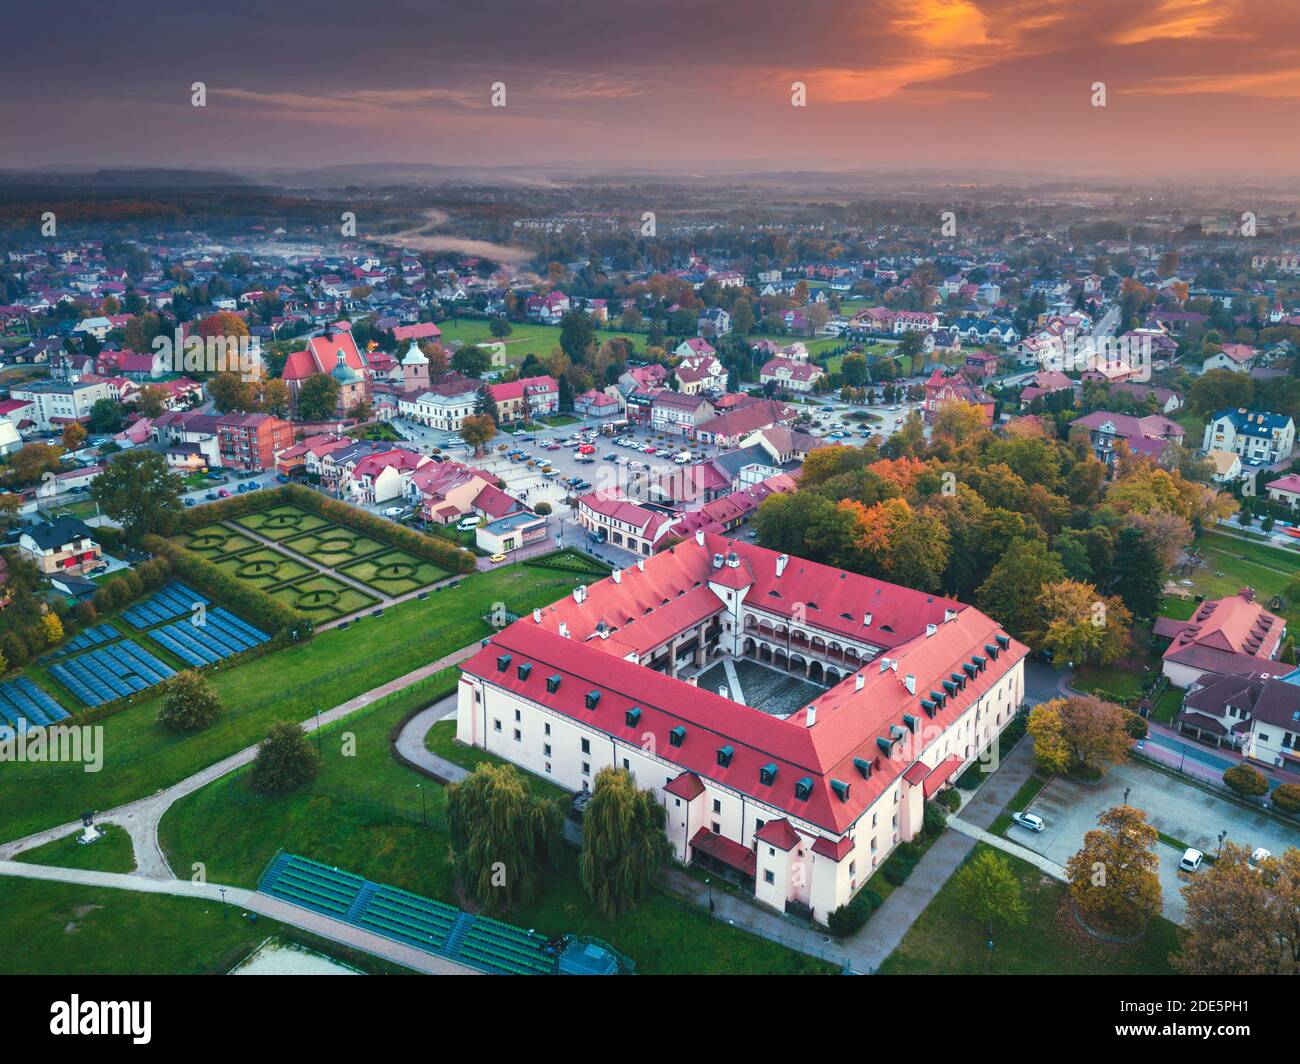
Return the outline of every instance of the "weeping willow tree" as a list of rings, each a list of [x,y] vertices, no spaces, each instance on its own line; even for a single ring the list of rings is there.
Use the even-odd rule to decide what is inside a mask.
[[[664,832],[665,811],[650,791],[637,789],[629,773],[623,769],[606,768],[597,773],[593,795],[583,817],[583,846],[579,866],[582,886],[600,914],[610,920],[631,909],[642,900],[654,882],[659,869],[670,855],[670,846]]]
[[[538,899],[542,870],[557,863],[564,817],[556,803],[532,795],[522,774],[513,765],[480,764],[468,778],[447,788],[447,819],[453,867],[464,890],[487,911],[500,912]]]

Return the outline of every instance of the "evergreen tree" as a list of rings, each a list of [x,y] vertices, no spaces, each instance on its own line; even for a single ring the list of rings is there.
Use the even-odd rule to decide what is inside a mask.
[[[1121,530],[1115,542],[1112,591],[1119,596],[1136,619],[1149,619],[1156,615],[1161,602],[1164,573],[1156,550],[1142,530],[1134,527],[1126,527]]]

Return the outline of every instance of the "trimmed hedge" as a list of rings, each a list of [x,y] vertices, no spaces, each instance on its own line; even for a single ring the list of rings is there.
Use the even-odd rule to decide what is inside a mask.
[[[286,502],[333,522],[378,539],[438,565],[454,573],[469,573],[475,570],[476,564],[474,555],[444,540],[428,536],[307,488],[291,484],[279,489],[280,501]]]
[[[561,571],[604,576],[609,574],[610,568],[602,562],[588,557],[570,548],[564,549],[527,559],[522,563],[526,566],[539,567]]]
[[[841,906],[830,913],[827,920],[827,928],[838,937],[847,937],[859,931],[882,902],[879,894],[870,888],[864,887],[849,903]]]
[[[226,498],[204,503],[184,510],[177,518],[174,532],[188,532],[210,524],[244,516],[283,503],[282,488],[276,488],[233,494]]]
[[[143,547],[155,555],[166,558],[174,575],[219,603],[233,610],[247,621],[272,635],[271,642],[262,646],[271,649],[311,638],[314,629],[311,619],[197,555],[163,538],[150,535],[141,540]]]

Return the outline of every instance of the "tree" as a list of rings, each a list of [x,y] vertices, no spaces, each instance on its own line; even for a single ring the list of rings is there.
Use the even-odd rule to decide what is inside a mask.
[[[498,912],[535,901],[539,897],[542,871],[558,859],[563,816],[556,802],[533,795],[521,773],[511,764],[480,764],[469,777],[446,787],[446,817],[454,868],[459,882],[468,895],[489,911]]]
[[[1140,529],[1130,526],[1121,529],[1115,541],[1112,588],[1133,616],[1142,619],[1154,617],[1159,609],[1163,591],[1163,568],[1153,545]]]
[[[977,918],[986,927],[990,942],[993,937],[995,922],[1008,927],[1021,926],[1027,922],[1028,908],[1021,895],[1020,881],[1006,859],[992,849],[980,849],[953,877],[955,895],[961,910]]]
[[[489,324],[489,330],[492,336],[497,339],[503,339],[511,334],[512,330],[511,324],[502,316],[494,316]]]
[[[639,790],[627,770],[606,767],[597,773],[592,797],[583,819],[583,846],[579,861],[579,874],[585,892],[601,916],[612,920],[634,908],[650,890],[660,868],[671,856],[671,847],[664,832],[665,810],[650,790]]]
[[[843,357],[841,364],[841,373],[844,383],[852,387],[861,387],[867,382],[867,362],[864,355],[857,353],[851,353]]]
[[[588,361],[588,352],[594,343],[595,331],[591,318],[586,312],[574,310],[565,314],[561,320],[560,347],[574,364],[582,364]]]
[[[1271,799],[1274,805],[1285,812],[1292,813],[1300,812],[1300,785],[1294,784],[1280,784],[1273,792]]]
[[[52,611],[48,611],[41,616],[41,623],[47,645],[52,646],[56,645],[64,639],[64,630],[61,620],[57,614]]]
[[[1098,828],[1087,832],[1082,848],[1066,863],[1070,896],[1081,916],[1101,924],[1102,928],[1122,933],[1140,932],[1147,921],[1161,914],[1161,893],[1156,852],[1158,834],[1141,810],[1128,806],[1117,806],[1102,812]]]
[[[1119,658],[1129,648],[1131,615],[1119,597],[1101,597],[1092,584],[1071,580],[1064,580],[1047,585],[1039,597],[1045,625],[1037,646],[1051,653],[1057,663],[1063,662],[1107,664]]]
[[[309,376],[298,388],[297,407],[299,416],[305,421],[327,421],[335,415],[339,401],[340,385],[331,375],[321,373]]]
[[[1241,763],[1223,772],[1223,781],[1226,786],[1240,796],[1245,797],[1260,797],[1268,793],[1268,781],[1258,770],[1247,764]]]
[[[16,452],[10,455],[5,473],[7,483],[15,487],[24,487],[40,481],[45,473],[58,471],[62,468],[59,459],[63,452],[61,448],[40,442],[32,442],[24,445]]]
[[[553,511],[551,504],[547,502],[543,501],[536,504],[533,508],[535,514],[545,517],[551,515]]]
[[[1181,936],[1181,950],[1169,958],[1177,971],[1193,975],[1300,975],[1300,850],[1289,848],[1280,856],[1271,856],[1252,867],[1248,848],[1227,841],[1218,859],[1181,889],[1187,908]]]
[[[266,737],[260,744],[250,772],[249,785],[257,794],[279,794],[298,788],[316,777],[321,769],[320,755],[299,724],[287,721],[280,721],[273,724]]]
[[[1131,715],[1121,707],[1089,695],[1077,695],[1066,698],[1057,698],[1039,704],[1029,713],[1028,730],[1034,744],[1034,754],[1040,765],[1053,771],[1064,772],[1083,769],[1104,772],[1109,765],[1123,760],[1132,742],[1127,730],[1127,718]]]
[[[163,700],[158,712],[157,721],[160,725],[172,731],[185,732],[193,731],[206,727],[214,722],[223,709],[221,699],[202,674],[196,670],[188,669],[177,673],[164,682],[162,691]]]
[[[472,415],[463,419],[460,430],[462,438],[473,447],[475,454],[481,454],[485,445],[493,439],[497,430],[496,424],[489,415]]]
[[[473,379],[479,379],[490,366],[490,357],[484,349],[475,345],[462,345],[453,354],[451,360],[451,368],[466,377]]]
[[[75,451],[81,448],[87,437],[85,429],[77,422],[69,422],[64,428],[61,439],[62,447],[67,451]]]
[[[283,417],[289,413],[291,406],[291,396],[288,385],[284,380],[277,378],[264,379],[260,384],[259,404],[262,411],[276,416]]]
[[[1062,580],[1065,575],[1058,556],[1051,552],[1041,540],[1012,543],[975,594],[980,609],[1001,621],[1010,633],[1023,640],[1044,629],[1041,590],[1047,585]]]
[[[135,540],[148,533],[167,534],[182,508],[181,501],[184,485],[182,479],[169,471],[164,456],[158,452],[136,449],[125,453],[111,462],[91,483],[91,496],[107,515],[121,524],[128,539]]]
[[[958,446],[975,436],[985,428],[985,419],[983,407],[960,400],[951,400],[941,404],[933,419],[933,436],[950,440]]]
[[[135,405],[140,414],[149,418],[155,418],[162,414],[166,408],[166,393],[163,388],[152,385],[144,385],[135,399]]]
[[[87,425],[90,431],[98,433],[111,433],[120,431],[124,423],[125,411],[122,403],[107,397],[95,401],[90,410],[87,420]]]

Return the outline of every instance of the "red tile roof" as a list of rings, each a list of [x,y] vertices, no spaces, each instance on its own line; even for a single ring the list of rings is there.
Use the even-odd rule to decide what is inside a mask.
[[[755,839],[762,842],[787,852],[796,846],[800,840],[800,836],[787,819],[781,818],[767,821],[755,834]]]
[[[692,848],[706,854],[723,863],[738,870],[751,877],[756,874],[756,856],[754,851],[706,828],[701,828],[691,840]]]

